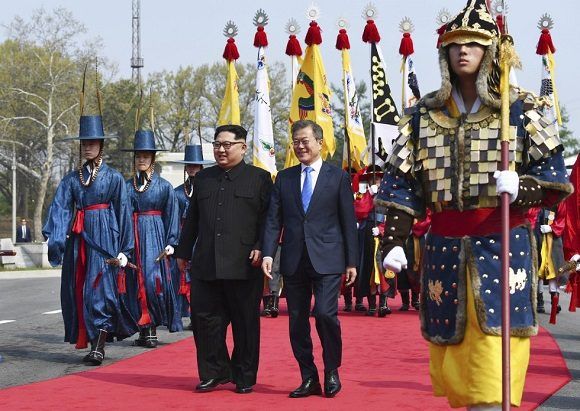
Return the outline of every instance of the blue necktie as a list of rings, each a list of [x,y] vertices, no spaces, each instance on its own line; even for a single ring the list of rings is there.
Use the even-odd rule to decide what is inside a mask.
[[[304,168],[305,176],[302,191],[302,203],[305,213],[308,209],[309,205],[313,192],[312,181],[310,173],[314,170],[309,166]]]

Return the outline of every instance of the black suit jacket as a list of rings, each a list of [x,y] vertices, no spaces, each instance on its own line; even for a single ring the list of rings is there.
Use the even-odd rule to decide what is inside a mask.
[[[22,233],[22,225],[21,225],[17,228],[16,233],[16,242],[31,242],[31,230],[29,226],[27,224],[26,229],[26,234],[23,238]]]
[[[194,183],[194,191],[182,229],[180,240],[175,252],[176,258],[191,259],[191,274],[193,278],[204,280],[227,279],[250,279],[260,270],[250,265],[249,255],[252,249],[261,250],[263,228],[272,187],[271,175],[262,169],[246,164],[243,161],[228,172],[217,166],[204,169],[197,174]]]
[[[305,213],[302,206],[300,181],[301,171],[300,165],[286,169],[278,173],[271,197],[264,236],[263,256],[275,256],[280,230],[284,229],[281,252],[280,271],[282,275],[292,275],[296,272],[305,244],[314,269],[321,274],[329,274],[344,273],[346,267],[356,267],[358,250],[356,224],[351,186],[347,173],[340,169],[327,163],[323,162],[307,212]]]

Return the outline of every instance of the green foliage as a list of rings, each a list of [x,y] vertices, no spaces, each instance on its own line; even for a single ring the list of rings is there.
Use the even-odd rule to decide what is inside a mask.
[[[561,108],[562,125],[559,131],[560,138],[564,147],[564,156],[566,157],[576,155],[580,152],[580,140],[574,136],[574,132],[568,128],[569,120],[569,116],[565,107],[563,105]]]

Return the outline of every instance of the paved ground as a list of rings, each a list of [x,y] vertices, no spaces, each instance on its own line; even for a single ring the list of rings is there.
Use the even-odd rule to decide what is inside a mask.
[[[59,270],[0,272],[0,357],[0,388],[24,384],[61,376],[88,369],[80,360],[85,354],[86,350],[75,350],[73,345],[63,343],[63,329],[59,298],[60,288]],[[569,297],[561,293],[561,305],[565,308],[558,317],[558,325],[548,324],[549,315],[540,315],[540,322],[557,340],[572,375],[573,380],[542,405],[541,410],[559,410],[580,409],[580,313],[567,313]],[[107,361],[115,361],[142,353],[144,349],[132,346],[132,341],[126,340],[107,345]],[[164,344],[191,337],[190,331],[170,334],[161,328],[158,333],[161,343]]]

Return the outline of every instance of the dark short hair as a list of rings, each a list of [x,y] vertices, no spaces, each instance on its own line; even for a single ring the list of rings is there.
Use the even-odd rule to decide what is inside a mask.
[[[239,125],[224,125],[217,127],[214,134],[214,140],[216,139],[218,135],[222,132],[229,132],[234,134],[235,135],[234,139],[237,140],[242,140],[246,141],[247,135],[247,130],[241,126]]]
[[[322,127],[315,122],[311,120],[298,120],[292,124],[291,129],[291,135],[294,136],[296,132],[302,129],[310,127],[312,130],[316,140],[323,140],[323,131]]]

